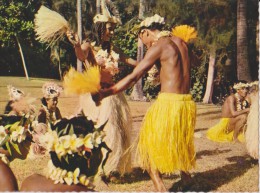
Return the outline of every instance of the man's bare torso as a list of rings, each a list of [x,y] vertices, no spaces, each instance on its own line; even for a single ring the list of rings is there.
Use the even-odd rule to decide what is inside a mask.
[[[188,49],[186,43],[179,38],[175,37],[166,37],[168,38],[163,38],[158,41],[157,46],[161,46],[160,62],[161,66],[160,74],[161,88],[161,92],[175,93],[180,94],[188,94],[190,90],[190,62],[189,58]]]

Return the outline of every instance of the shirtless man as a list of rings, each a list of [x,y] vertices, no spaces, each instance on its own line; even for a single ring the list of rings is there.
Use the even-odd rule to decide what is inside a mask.
[[[163,18],[156,14],[152,17],[146,18],[140,25],[139,36],[148,50],[144,58],[135,68],[132,73],[127,76],[112,87],[105,89],[101,89],[98,93],[91,95],[98,105],[103,98],[123,91],[138,81],[155,63],[159,63],[160,67],[160,72],[161,92],[156,100],[146,114],[143,125],[140,132],[138,147],[142,167],[147,170],[154,184],[156,191],[167,191],[161,177],[161,173],[172,173],[177,170],[181,171],[182,180],[191,179],[188,171],[194,167],[195,163],[195,155],[193,139],[196,111],[196,106],[189,93],[190,87],[190,60],[186,43],[178,37],[171,36],[170,31],[160,31],[165,24]]]
[[[247,116],[249,111],[249,105],[246,99],[247,93],[248,92],[247,85],[246,83],[242,81],[237,84],[234,85],[234,89],[236,90],[236,94],[232,94],[228,97],[226,99],[223,105],[222,110],[222,118],[218,124],[210,128],[207,132],[207,137],[211,140],[219,142],[229,142],[233,141],[238,142],[238,137],[242,130],[245,126],[247,120]]]

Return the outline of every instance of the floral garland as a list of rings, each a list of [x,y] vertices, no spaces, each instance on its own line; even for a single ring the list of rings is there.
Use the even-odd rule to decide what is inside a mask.
[[[159,32],[156,36],[157,40],[158,40],[162,37],[168,37],[172,36],[172,33],[169,31],[164,30],[164,31]]]
[[[82,136],[77,137],[75,134],[70,135],[66,135],[59,137],[57,131],[53,130],[48,130],[42,137],[40,140],[40,144],[48,151],[54,151],[57,155],[59,158],[64,157],[69,154],[73,154],[76,153],[81,156],[83,156],[84,155],[86,151],[91,152],[94,147],[98,147],[101,143],[105,135],[103,131],[96,131],[92,133],[90,133],[84,137]]]
[[[31,122],[32,124],[32,117],[28,114],[24,116],[23,116],[20,121],[17,121],[13,123],[8,123],[5,125],[0,125],[0,147],[5,146],[10,154],[11,156],[12,154],[11,149],[11,145],[20,155],[21,153],[19,148],[19,144],[26,140],[26,137],[31,134],[30,128],[32,127]],[[12,116],[8,117],[7,116],[7,121],[10,118],[14,117]],[[2,157],[1,155],[1,159],[3,160],[7,159]]]
[[[67,155],[77,154],[84,157],[86,152],[92,152],[92,148],[97,148],[102,142],[105,135],[103,131],[99,131],[97,130],[85,136],[80,136],[78,137],[74,134],[70,134],[59,137],[57,131],[53,130],[48,130],[42,137],[40,140],[40,144],[49,152],[54,151],[57,155],[60,160],[63,157],[66,160]],[[68,185],[75,184],[79,183],[90,188],[94,188],[93,181],[93,179],[88,177],[84,174],[80,174],[80,169],[76,167],[75,171],[68,171],[54,166],[50,159],[48,166],[49,171],[48,177],[53,180],[55,184],[60,183],[64,183],[64,182]]]
[[[236,110],[239,111],[240,111],[246,108],[247,105],[247,101],[245,100],[241,101],[239,97],[238,93],[235,93],[236,103]]]
[[[109,71],[113,76],[118,73],[119,73],[118,65],[119,57],[120,59],[119,54],[118,54],[112,50],[110,54],[106,51],[108,50],[99,49],[97,53],[95,54],[95,58],[98,64],[105,67],[105,69],[109,70]]]
[[[94,189],[95,186],[93,184],[93,177],[87,177],[86,175],[82,174],[80,174],[80,169],[78,168],[76,168],[73,172],[71,171],[64,170],[58,167],[55,167],[52,162],[53,161],[49,160],[48,165],[48,176],[46,176],[54,181],[54,184],[60,183],[64,183],[64,182],[69,185],[74,184],[81,184],[91,189]]]

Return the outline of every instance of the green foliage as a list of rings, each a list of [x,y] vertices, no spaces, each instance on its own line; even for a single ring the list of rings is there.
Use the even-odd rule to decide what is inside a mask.
[[[28,18],[27,13],[27,6],[24,2],[20,1],[12,1],[11,3],[5,4],[0,5],[0,27],[1,25],[0,34],[0,46],[3,47],[11,43],[14,44],[15,40],[15,37],[19,37],[23,36],[23,39],[27,39],[28,41],[29,37],[33,34],[33,21]]]

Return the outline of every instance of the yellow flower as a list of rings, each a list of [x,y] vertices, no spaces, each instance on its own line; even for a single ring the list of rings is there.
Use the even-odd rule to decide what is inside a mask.
[[[92,136],[92,134],[89,134],[85,136],[83,140],[83,143],[86,148],[93,149]]]
[[[58,143],[57,142],[54,146],[55,150],[56,153],[59,158],[67,154],[67,152],[63,145],[64,144]]]
[[[78,168],[77,167],[74,171],[74,172],[69,171],[67,174],[67,175],[64,179],[67,184],[70,185],[73,183],[76,184],[80,183],[79,182],[78,178],[80,173],[80,169]]]

